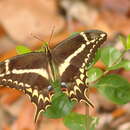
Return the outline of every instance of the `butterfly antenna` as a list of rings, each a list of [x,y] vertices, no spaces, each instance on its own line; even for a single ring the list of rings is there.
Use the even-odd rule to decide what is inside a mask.
[[[37,39],[42,42],[46,42],[44,40],[40,39],[41,38],[31,33],[32,36],[36,39]]]
[[[47,51],[49,55],[51,53],[50,50],[49,46],[53,36],[55,28],[55,25],[53,25],[52,28],[50,38],[48,42]]]
[[[52,29],[49,41],[48,42],[49,45],[51,41],[54,33],[55,28],[55,24],[54,26],[53,24]]]
[[[44,43],[45,44],[41,47],[46,49],[45,50],[45,51],[48,50],[48,46],[47,42],[43,41],[45,40],[39,39],[41,38],[37,36],[32,34],[31,32],[31,34],[34,38],[39,40],[40,41]]]

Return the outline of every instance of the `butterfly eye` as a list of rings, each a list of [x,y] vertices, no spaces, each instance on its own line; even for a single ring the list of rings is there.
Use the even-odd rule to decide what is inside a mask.
[[[52,86],[50,84],[47,89],[48,89],[49,92],[52,88]]]

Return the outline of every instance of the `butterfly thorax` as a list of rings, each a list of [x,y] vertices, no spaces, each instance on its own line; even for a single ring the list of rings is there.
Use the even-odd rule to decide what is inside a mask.
[[[48,60],[48,65],[47,69],[48,67],[48,72],[50,83],[55,81],[59,79],[60,79],[58,72],[58,67],[55,63],[53,59],[52,52],[51,54],[51,50],[48,45],[45,49],[45,53]]]

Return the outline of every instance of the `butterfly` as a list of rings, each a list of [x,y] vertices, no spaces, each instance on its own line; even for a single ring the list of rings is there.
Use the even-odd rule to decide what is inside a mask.
[[[91,30],[89,31],[81,32],[68,38],[64,40],[58,44],[52,49],[48,47],[46,47],[45,52],[33,52],[21,55],[16,56],[12,58],[6,60],[2,62],[0,62],[0,86],[8,86],[6,87],[14,88],[23,92],[29,96],[31,100],[31,102],[35,103],[37,109],[35,117],[35,121],[37,120],[38,116],[41,112],[46,110],[50,105],[51,107],[52,97],[54,96],[55,92],[53,86],[51,85],[51,81],[55,80],[56,75],[55,74],[55,67],[57,71],[57,77],[59,77],[60,83],[60,87],[63,93],[67,94],[70,100],[75,100],[78,102],[84,102],[89,105],[93,106],[89,99],[87,95],[88,87],[88,79],[87,70],[88,72],[86,65],[87,65],[91,64],[97,50],[104,42],[107,38],[107,34],[106,33],[99,30]]]

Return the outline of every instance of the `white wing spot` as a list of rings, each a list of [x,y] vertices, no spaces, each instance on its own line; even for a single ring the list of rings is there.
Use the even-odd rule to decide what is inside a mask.
[[[76,79],[76,82],[79,87],[80,84],[84,84],[80,79]]]
[[[85,84],[88,85],[88,79],[86,77]]]
[[[75,85],[74,88],[75,95],[76,95],[76,91],[79,91],[81,94],[81,91],[78,86]]]
[[[32,87],[28,84],[25,84],[25,87]]]
[[[72,95],[75,95],[74,91],[71,90],[69,94],[70,98]]]
[[[74,101],[78,102],[78,99],[76,98],[71,98],[72,101]]]
[[[84,78],[84,74],[80,74],[80,79],[83,80]]]
[[[6,74],[7,74],[11,73],[9,71],[9,66],[10,60],[6,59],[8,60],[5,60],[5,68]]]
[[[18,85],[23,87],[24,85],[21,81]]]
[[[45,110],[46,109],[52,105],[49,104],[45,106]]]
[[[102,38],[102,37],[98,39],[100,40],[104,39]]]
[[[86,62],[87,64],[88,58],[85,58],[84,62],[85,60],[85,64]]]
[[[102,34],[99,36],[104,37],[106,36],[106,34]]]
[[[44,104],[46,101],[50,102],[49,98],[47,97],[44,98]]]
[[[4,77],[6,75],[4,74],[0,74],[0,77]]]
[[[12,79],[8,79],[8,82],[13,82]]]
[[[97,40],[95,39],[94,39],[89,42],[93,43]]]
[[[14,81],[13,83],[17,85],[18,83],[18,81]]]
[[[85,67],[85,63],[84,64],[83,62],[82,67]]]
[[[94,43],[93,47],[94,49],[96,45]]]
[[[79,71],[82,73],[84,73],[84,68],[80,68]]]
[[[94,49],[90,49],[90,54],[93,50]]]
[[[2,79],[3,83],[4,82],[8,81],[6,79]]]
[[[25,90],[29,92],[32,93],[32,89],[31,88],[28,88]]]
[[[37,89],[34,89],[32,96],[34,97],[34,96],[38,97],[38,93]]]
[[[89,59],[90,54],[89,52],[87,56]]]
[[[43,102],[44,100],[44,98],[42,94],[40,94],[38,100],[39,103],[41,99]]]

